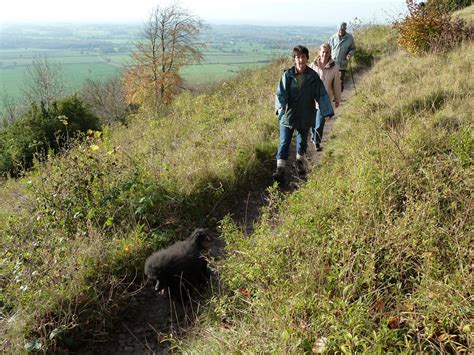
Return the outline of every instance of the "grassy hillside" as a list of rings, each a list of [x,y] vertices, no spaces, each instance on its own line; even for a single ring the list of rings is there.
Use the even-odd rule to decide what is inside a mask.
[[[142,280],[143,259],[152,251],[183,237],[197,226],[214,226],[238,195],[241,188],[260,178],[269,176],[273,167],[278,133],[272,107],[275,83],[268,85],[269,78],[276,83],[284,67],[283,62],[276,62],[265,68],[242,74],[235,80],[224,82],[213,91],[197,96],[188,93],[182,94],[162,117],[135,117],[128,126],[95,133],[67,153],[50,159],[18,181],[8,180],[0,185],[0,246],[2,251],[0,282],[0,293],[2,345],[15,353],[25,348],[54,350],[57,345],[72,341],[64,335],[72,329],[79,337],[102,322],[103,317],[120,309],[121,300]]]
[[[324,352],[375,353],[472,352],[474,330],[472,222],[474,177],[472,167],[474,141],[473,137],[474,47],[471,43],[444,55],[428,55],[418,59],[399,54],[379,61],[358,86],[358,92],[344,107],[337,121],[333,140],[327,147],[324,160],[305,186],[287,199],[282,199],[276,192],[255,233],[248,238],[228,221],[222,222],[227,244],[228,258],[217,265],[222,281],[222,287],[201,319],[193,338],[181,346],[194,353],[282,353]]]
[[[337,124],[336,138],[325,154],[325,161],[302,190],[284,201],[276,191],[254,235],[247,239],[224,216],[245,186],[271,174],[278,137],[277,123],[273,112],[274,88],[288,62],[278,61],[220,84],[212,91],[196,96],[184,92],[161,117],[134,117],[127,127],[115,127],[93,134],[66,153],[50,159],[20,179],[0,182],[0,340],[3,350],[13,353],[37,350],[52,352],[66,346],[71,346],[91,329],[99,329],[108,316],[120,311],[122,303],[141,282],[143,261],[151,251],[187,235],[194,227],[220,224],[228,243],[229,259],[217,266],[222,276],[222,287],[202,321],[194,343],[180,344],[200,352],[300,352],[321,344],[335,350],[435,349],[455,341],[461,351],[472,342],[472,310],[469,238],[472,180],[472,46],[466,46],[448,55],[411,59],[401,55],[382,60],[358,87],[358,95],[346,104]]]
[[[467,22],[470,23],[474,23],[474,5],[472,5],[470,6],[465,8],[454,12],[453,14],[461,18]]]

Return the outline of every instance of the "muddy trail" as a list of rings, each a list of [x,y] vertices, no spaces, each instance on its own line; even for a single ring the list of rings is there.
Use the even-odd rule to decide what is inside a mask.
[[[138,289],[118,316],[110,321],[101,334],[74,353],[83,355],[98,354],[170,354],[175,340],[184,338],[187,330],[193,325],[206,299],[205,295],[196,299],[179,302],[173,302],[165,295],[159,295],[150,284]],[[251,234],[254,226],[258,221],[261,208],[267,204],[267,188],[273,184],[271,173],[264,171],[265,176],[258,179],[255,184],[251,184],[243,200],[236,201],[231,213],[232,218],[247,234]],[[298,176],[295,165],[295,137],[293,137],[288,165],[286,168],[285,183],[280,186],[282,193],[290,194],[300,187],[306,180],[304,176]],[[324,152],[324,146],[331,137],[331,131],[340,109],[336,109],[336,117],[326,121],[322,145],[323,151],[316,151],[315,146],[308,142],[307,159],[307,166],[308,174],[319,163]],[[209,256],[213,258],[222,257],[224,250],[224,243],[217,230],[210,230],[212,241],[209,246]],[[353,85],[348,83],[343,93],[342,107],[353,91]]]

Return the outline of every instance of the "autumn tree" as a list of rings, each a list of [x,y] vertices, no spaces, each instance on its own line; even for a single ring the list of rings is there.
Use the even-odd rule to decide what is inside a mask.
[[[161,105],[169,103],[181,87],[182,79],[178,71],[184,66],[202,60],[201,45],[196,40],[203,26],[202,21],[196,16],[176,4],[166,6],[158,6],[153,9],[143,31],[143,39],[135,43],[135,48],[131,55],[132,64],[124,75],[124,83],[127,100],[131,104],[136,104],[157,111]]]

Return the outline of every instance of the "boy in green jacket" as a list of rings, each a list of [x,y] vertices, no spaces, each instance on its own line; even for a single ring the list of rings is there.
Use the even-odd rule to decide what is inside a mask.
[[[296,148],[297,152],[296,161],[296,165],[298,174],[305,174],[305,169],[303,159],[307,149],[307,139],[310,128],[314,126],[316,111],[315,101],[319,103],[319,108],[323,117],[332,117],[334,114],[330,100],[323,83],[316,72],[307,66],[309,58],[309,52],[306,47],[299,45],[293,48],[293,58],[296,65],[285,71],[281,78],[276,92],[275,101],[275,108],[279,119],[280,135],[280,142],[277,154],[277,169],[273,175],[274,179],[279,182],[283,182],[284,178],[284,172],[288,158],[290,146],[294,130],[296,130]]]

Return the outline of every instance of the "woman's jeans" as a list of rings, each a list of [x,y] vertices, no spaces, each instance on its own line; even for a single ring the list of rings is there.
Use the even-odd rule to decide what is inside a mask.
[[[320,111],[321,110],[317,110],[316,114],[315,123],[315,128],[311,128],[312,135],[312,139],[316,145],[320,145],[322,140],[324,127],[325,123],[325,118],[321,116]]]
[[[281,125],[280,126],[280,143],[278,149],[277,156],[277,160],[288,160],[290,146],[293,134],[295,128],[291,128]],[[296,129],[296,144],[297,158],[301,157],[306,154],[307,146],[307,139],[309,128],[303,129]]]

